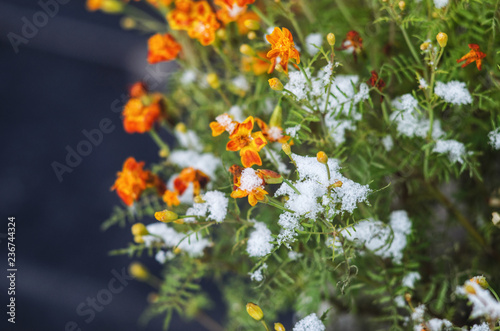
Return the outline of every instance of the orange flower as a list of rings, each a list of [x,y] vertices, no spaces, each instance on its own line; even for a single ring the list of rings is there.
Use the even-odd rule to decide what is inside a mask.
[[[480,51],[480,49],[479,45],[475,44],[469,44],[470,51],[465,55],[456,61],[459,63],[463,61],[467,61],[461,66],[462,68],[475,61],[478,70],[481,70],[482,60],[482,59],[486,57],[486,54]]]
[[[299,52],[295,49],[292,35],[290,31],[286,28],[281,29],[276,26],[273,31],[270,35],[266,35],[266,38],[273,48],[267,53],[267,58],[271,60],[271,65],[267,73],[272,73],[276,65],[278,55],[281,58],[280,63],[285,73],[288,73],[288,61],[291,59],[295,59],[297,63],[300,63],[300,56]]]
[[[141,98],[131,98],[127,103],[122,113],[124,117],[123,122],[124,128],[127,133],[143,133],[149,131],[157,121],[161,118],[163,111],[162,94],[154,94],[150,97],[146,96]]]
[[[279,183],[282,179],[280,175],[272,171],[263,169],[255,170],[251,168],[243,168],[237,165],[232,165],[229,170],[233,175],[233,180],[234,186],[231,195],[232,198],[239,198],[248,197],[248,201],[251,206],[255,206],[259,201],[263,201],[268,193],[264,188],[266,183]]]
[[[176,206],[180,205],[180,201],[178,197],[178,194],[174,191],[166,190],[162,198],[163,200],[169,207]]]
[[[174,181],[174,187],[176,192],[181,196],[188,187],[190,183],[193,185],[193,196],[199,195],[201,189],[206,187],[210,179],[205,173],[192,167],[189,167],[182,170],[178,177]]]
[[[230,140],[225,147],[229,151],[240,151],[241,161],[244,167],[250,167],[255,164],[262,165],[262,161],[258,153],[267,143],[266,139],[262,132],[258,132],[252,133],[254,125],[254,119],[251,115],[243,122],[238,124],[238,126],[230,136]]]
[[[222,8],[217,11],[217,18],[225,24],[236,21],[246,15],[247,5],[253,3],[255,0],[215,0],[214,3]],[[258,20],[258,16],[254,13],[250,13],[252,14],[248,16],[243,19],[251,19]],[[242,32],[238,22],[238,25],[240,34],[244,34],[247,32]],[[248,32],[248,30],[243,24],[244,21],[241,22],[244,28],[244,30]]]
[[[175,41],[175,39],[168,33],[163,35],[161,34],[156,34],[149,38],[148,43],[148,62],[152,64],[164,61],[170,61],[176,58],[181,50],[181,45]]]
[[[362,47],[363,49],[363,44],[362,39],[357,31],[351,30],[346,34],[346,38],[344,40],[341,45],[340,50],[345,50],[351,52],[351,50],[355,60],[357,60],[357,54],[361,53]]]
[[[246,34],[250,31],[249,28],[245,25],[245,21],[248,20],[258,21],[261,19],[260,18],[257,14],[252,11],[247,11],[239,16],[236,21],[237,27],[238,25],[238,30],[239,34],[244,35]]]
[[[143,82],[135,82],[129,89],[129,96],[132,98],[139,98],[143,96],[147,95],[148,91],[146,84]]]
[[[242,70],[246,72],[253,71],[255,75],[261,75],[267,72],[269,68],[269,64],[270,62],[263,59],[266,59],[267,52],[258,52],[257,55],[259,56],[252,57],[246,56],[242,57]]]
[[[219,22],[218,22],[215,14],[212,12],[205,16],[206,17],[201,16],[200,19],[194,21],[191,25],[190,29],[188,30],[188,34],[191,38],[196,39],[204,46],[210,45],[215,39],[215,35],[216,31],[220,26]]]
[[[385,88],[386,85],[384,81],[380,78],[379,79],[378,73],[374,70],[371,71],[371,76],[367,83],[371,85],[372,87],[376,87],[381,93],[382,91],[382,89]],[[381,95],[381,98],[380,100],[382,103],[383,99],[383,95]]]
[[[214,121],[210,123],[210,127],[212,130],[212,136],[218,136],[224,132],[225,131],[227,131],[230,135],[232,134],[239,123],[238,122],[233,120],[232,116],[229,115],[225,113],[216,117],[216,121]]]
[[[175,4],[176,8],[168,13],[167,19],[172,30],[188,30],[193,20],[191,13],[191,9],[194,3],[190,0],[176,0]]]
[[[271,142],[278,142],[284,144],[282,143],[288,142],[288,140],[292,137],[288,136],[284,136],[283,134],[283,130],[281,127],[277,126],[269,126],[262,120],[258,118],[255,118],[255,121],[262,131],[263,134],[266,139]]]
[[[134,157],[129,157],[124,163],[122,171],[117,173],[117,178],[111,190],[116,190],[118,195],[126,205],[130,206],[137,200],[145,189],[149,187],[156,187],[159,193],[162,194],[165,188],[163,181],[157,176],[148,171],[143,170],[144,162],[137,162]]]
[[[104,0],[87,0],[86,5],[87,9],[90,11],[95,11],[101,9],[102,5]]]

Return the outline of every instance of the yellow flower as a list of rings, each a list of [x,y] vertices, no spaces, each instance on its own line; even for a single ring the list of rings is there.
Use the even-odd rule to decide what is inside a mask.
[[[295,59],[298,65],[300,62],[300,54],[296,49],[294,45],[293,37],[290,31],[286,28],[281,29],[276,26],[273,31],[270,35],[266,35],[266,40],[270,43],[272,48],[267,54],[267,58],[271,60],[271,65],[269,69],[268,73],[272,73],[276,65],[277,58],[280,57],[280,64],[283,69],[285,73],[288,73],[288,63],[290,59]]]

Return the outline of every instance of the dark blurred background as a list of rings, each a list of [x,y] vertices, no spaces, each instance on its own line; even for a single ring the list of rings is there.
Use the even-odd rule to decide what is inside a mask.
[[[116,173],[129,155],[148,162],[157,161],[157,149],[147,135],[128,135],[123,130],[119,112],[113,111],[112,104],[116,105],[131,83],[153,75],[162,86],[166,71],[173,69],[171,64],[151,68],[146,61],[147,35],[121,29],[118,16],[86,12],[84,0],[59,0],[57,11],[52,6],[52,16],[39,14],[44,12],[39,1],[17,0],[0,0],[0,7],[0,119],[0,138],[2,149],[0,167],[1,224],[0,229],[0,294],[0,330],[71,330],[76,323],[81,330],[161,330],[162,319],[153,320],[145,329],[138,325],[138,319],[147,305],[146,298],[152,288],[133,280],[122,280],[122,290],[109,299],[102,295],[109,303],[92,310],[96,313],[91,321],[87,298],[95,298],[101,290],[108,289],[110,280],[125,271],[131,260],[126,257],[111,257],[107,255],[110,250],[125,247],[131,238],[129,229],[112,228],[106,232],[99,231],[100,224],[110,216],[113,205],[120,203],[115,193],[110,191]],[[67,148],[76,149],[79,143],[86,139],[82,131],[97,129],[102,119],[109,119],[114,126],[114,131],[103,135],[102,141],[69,172],[62,174],[62,182],[58,179],[52,166],[53,162],[66,163]],[[7,216],[16,216],[16,324],[7,323],[7,238]],[[171,330],[205,330],[198,323],[186,323],[174,317]],[[155,271],[160,267],[153,259],[145,258],[143,262]],[[27,21],[40,25],[34,31],[25,26]],[[112,285],[120,289],[120,282]],[[41,3],[55,3],[48,0]]]

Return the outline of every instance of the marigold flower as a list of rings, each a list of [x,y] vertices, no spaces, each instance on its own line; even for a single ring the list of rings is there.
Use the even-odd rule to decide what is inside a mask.
[[[176,30],[188,30],[191,24],[194,19],[191,13],[191,9],[194,5],[193,1],[189,0],[176,0],[175,5],[175,9],[171,10],[167,15],[167,19],[171,29]]]
[[[113,14],[114,13],[119,13],[123,11],[124,5],[123,3],[117,0],[87,0],[86,4],[87,10],[92,11],[102,10],[104,12]]]
[[[242,0],[244,1],[236,0],[215,0],[214,3],[222,8],[217,11],[217,16],[219,20],[225,24],[235,21],[239,20],[241,16],[245,14],[247,9],[247,5],[253,3],[255,0]],[[240,31],[240,34],[244,34],[249,31],[247,28],[245,32]],[[251,16],[254,17],[258,15],[254,14]],[[250,19],[249,17],[245,19]]]
[[[161,179],[149,171],[143,170],[145,162],[137,162],[134,157],[129,157],[124,163],[122,171],[117,173],[117,178],[111,190],[116,190],[118,195],[126,205],[131,206],[140,196],[145,189],[149,187],[156,187],[159,193],[163,195],[164,188],[164,184]]]
[[[266,35],[266,40],[270,43],[272,48],[267,54],[267,58],[271,60],[271,65],[267,73],[272,73],[276,65],[277,58],[280,57],[281,59],[279,63],[283,69],[285,73],[288,73],[288,61],[291,59],[295,59],[296,63],[300,63],[300,55],[294,46],[293,37],[290,31],[286,28],[281,28],[275,27],[273,31],[270,35]]]
[[[477,69],[481,71],[482,59],[486,57],[486,54],[480,51],[480,49],[479,45],[475,44],[469,44],[470,51],[465,55],[456,61],[459,63],[463,61],[467,61],[461,66],[463,68],[473,62],[476,62],[477,68]]]
[[[176,192],[181,196],[191,183],[193,186],[193,196],[199,195],[201,189],[206,187],[210,179],[205,173],[200,170],[194,169],[193,167],[189,167],[182,170],[178,177],[174,181],[174,187]]]
[[[193,19],[188,30],[188,34],[191,38],[196,39],[204,46],[211,44],[215,39],[215,35],[217,30],[220,26],[215,14],[207,1],[201,1],[194,4],[192,10],[191,14]]]
[[[376,71],[372,70],[371,72],[371,76],[367,83],[371,85],[372,87],[376,87],[381,93],[384,87],[385,89],[386,84],[378,75],[378,74]],[[380,101],[382,102],[383,100],[383,96],[381,95]]]
[[[346,34],[346,38],[344,40],[341,45],[340,50],[344,50],[350,52],[352,52],[353,55],[355,60],[357,59],[357,55],[362,52],[363,44],[363,39],[362,39],[357,31],[351,30]]]
[[[241,161],[244,167],[250,167],[255,164],[262,165],[262,161],[258,153],[267,143],[266,139],[262,132],[258,132],[252,133],[254,125],[254,119],[251,115],[243,122],[238,124],[237,128],[235,130],[230,136],[230,140],[225,147],[229,151],[240,151]]]
[[[131,98],[126,104],[122,113],[123,117],[123,122],[124,128],[127,133],[143,133],[149,131],[158,120],[162,117],[163,109],[163,104],[161,94],[153,94],[150,99],[145,101],[150,102],[147,106],[143,101],[143,98]]]
[[[180,205],[180,200],[179,200],[177,192],[168,190],[166,190],[162,197],[163,200],[169,207],[176,206]]]
[[[278,142],[283,144],[284,143],[289,141],[291,137],[289,136],[283,135],[283,130],[280,126],[274,125],[276,126],[269,126],[262,120],[258,118],[255,118],[255,121],[259,127],[261,129],[262,133],[267,140],[271,142]]]
[[[225,113],[225,114],[220,115],[215,118],[216,121],[214,121],[210,123],[210,127],[212,131],[212,136],[218,136],[224,132],[225,131],[226,131],[231,135],[234,131],[239,123],[238,122],[233,120],[232,116],[229,115]]]
[[[129,94],[131,98],[140,98],[143,96],[147,95],[148,91],[146,84],[143,82],[135,82],[129,89]]]
[[[158,33],[149,38],[148,43],[148,62],[152,64],[165,61],[170,61],[175,59],[181,50],[181,45],[175,41],[175,39],[168,33],[163,35]]]
[[[255,170],[251,168],[243,168],[237,165],[232,165],[229,170],[233,175],[233,191],[230,196],[233,198],[239,198],[248,197],[248,201],[250,205],[255,206],[260,201],[264,200],[268,192],[264,189],[266,184],[274,184],[281,183],[283,179],[279,174],[273,171],[264,169]]]

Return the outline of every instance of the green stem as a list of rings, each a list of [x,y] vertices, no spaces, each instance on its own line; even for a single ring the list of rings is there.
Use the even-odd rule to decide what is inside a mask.
[[[167,156],[170,150],[168,145],[160,138],[157,132],[153,129],[149,131],[149,133],[152,138],[161,150],[165,150],[167,152]]]
[[[262,20],[263,21],[269,26],[274,26],[274,23],[264,14],[263,14],[257,6],[252,6],[252,11],[256,13]]]
[[[285,178],[283,178],[283,181],[292,188],[295,192],[296,193],[300,195],[301,194],[298,190],[290,181]]]
[[[265,321],[263,320],[261,320],[261,322],[264,326],[266,330],[267,331],[269,331],[269,329]]]
[[[499,296],[497,294],[492,287],[488,285],[488,289],[491,291],[494,296],[495,296],[496,300],[500,302]]]
[[[409,38],[405,28],[401,25],[399,25],[405,40],[413,56],[417,63],[420,62],[420,58],[419,58],[418,54],[415,49]]]
[[[274,202],[270,200],[266,202],[263,203],[266,203],[272,206],[282,210],[285,211],[292,213],[293,213],[295,212],[291,210],[286,208],[285,207]]]

